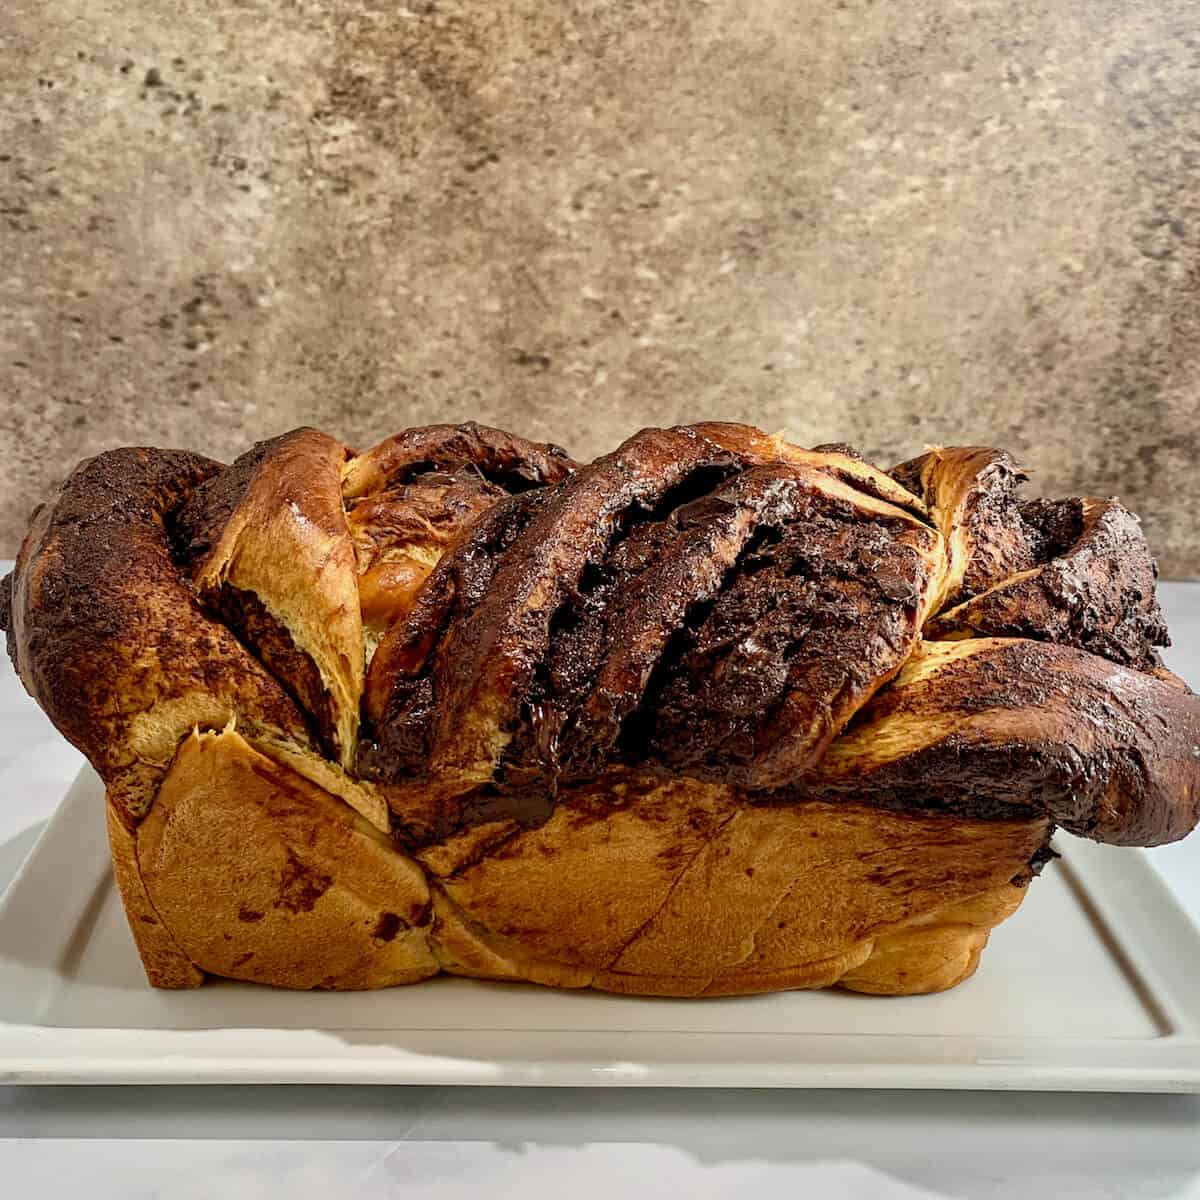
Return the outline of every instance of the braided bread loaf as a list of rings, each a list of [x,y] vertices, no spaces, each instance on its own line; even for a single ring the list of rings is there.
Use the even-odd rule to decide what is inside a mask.
[[[614,452],[580,468],[561,450],[472,424],[409,429],[361,454],[310,428],[259,444],[229,467],[186,452],[122,449],[83,462],[34,518],[0,606],[11,655],[26,687],[105,780],[113,862],[132,930],[153,985],[194,986],[211,974],[299,988],[369,988],[451,973],[646,994],[705,995],[833,985],[882,994],[940,990],[971,975],[991,928],[1016,909],[1056,827],[1111,843],[1149,845],[1183,837],[1200,819],[1200,700],[1158,663],[1166,634],[1154,596],[1155,569],[1135,518],[1113,500],[1022,501],[1015,464],[995,449],[937,449],[884,473],[840,445],[803,450],[744,425],[713,423],[639,432]]]

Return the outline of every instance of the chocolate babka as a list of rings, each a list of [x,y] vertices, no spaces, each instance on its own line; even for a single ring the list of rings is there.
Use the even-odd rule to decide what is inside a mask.
[[[1014,911],[1045,861],[1055,828],[1111,843],[1146,846],[1184,837],[1200,819],[1200,700],[1159,662],[1167,634],[1155,598],[1155,567],[1135,517],[1111,499],[1023,500],[1021,471],[1001,450],[939,447],[885,472],[839,444],[804,450],[744,425],[711,423],[638,432],[612,453],[581,467],[560,449],[473,424],[408,429],[361,454],[311,428],[258,444],[229,467],[190,452],[119,449],[81,463],[34,519],[0,603],[10,655],[27,689],[104,780],[115,877],[151,984],[194,987],[209,974],[296,988],[371,988],[415,981],[441,972],[633,993],[692,996],[829,986],[889,994],[947,989],[973,973],[990,929]]]

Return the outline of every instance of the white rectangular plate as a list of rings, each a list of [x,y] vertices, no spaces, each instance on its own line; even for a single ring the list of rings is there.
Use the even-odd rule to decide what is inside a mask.
[[[644,999],[447,979],[371,993],[298,993],[218,981],[191,992],[161,992],[148,988],[123,915],[109,865],[100,780],[84,769],[0,905],[0,1082],[127,1083],[331,1082],[350,1083],[978,1088],[1061,1090],[1200,1091],[1200,935],[1139,854],[1064,838],[1064,860],[1049,866],[1016,916],[995,932],[977,977],[944,995],[883,999],[832,991],[707,1000]]]

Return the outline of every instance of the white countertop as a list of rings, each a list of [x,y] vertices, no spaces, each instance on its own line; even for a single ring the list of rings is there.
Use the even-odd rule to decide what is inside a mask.
[[[90,1200],[130,1196],[327,1197],[350,1185],[359,1196],[454,1197],[476,1194],[472,1184],[534,1200],[569,1176],[572,1198],[642,1194],[674,1187],[696,1196],[820,1194],[916,1200],[920,1197],[1187,1197],[1200,1200],[1200,1097],[1054,1094],[314,1087],[0,1088],[0,1139],[100,1139],[104,1141],[0,1141],[0,1195],[76,1196],[85,1185]],[[18,868],[82,762],[19,687],[6,656],[0,658],[0,891]],[[1173,669],[1200,687],[1200,584],[1166,584],[1161,595],[1177,645],[1166,656]],[[1144,852],[1192,917],[1200,924],[1200,834],[1186,843]]]

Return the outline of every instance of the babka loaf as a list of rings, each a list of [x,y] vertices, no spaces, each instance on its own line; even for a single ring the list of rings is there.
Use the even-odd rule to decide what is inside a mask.
[[[1111,499],[1022,500],[1020,470],[1001,450],[939,447],[885,472],[839,444],[804,450],[751,427],[717,422],[637,433],[612,453],[581,467],[561,449],[474,424],[409,429],[360,454],[314,428],[257,444],[229,467],[189,452],[121,448],[81,463],[37,514],[0,599],[10,655],[27,689],[105,781],[112,860],[130,925],[152,985],[185,988],[213,975],[296,988],[375,988],[449,973],[641,994],[700,996],[828,986],[888,994],[940,991],[971,975],[992,928],[1017,908],[1057,829],[1120,845],[1151,845],[1184,837],[1200,819],[1200,700],[1159,663],[1166,632],[1155,598],[1155,567],[1135,517]]]

